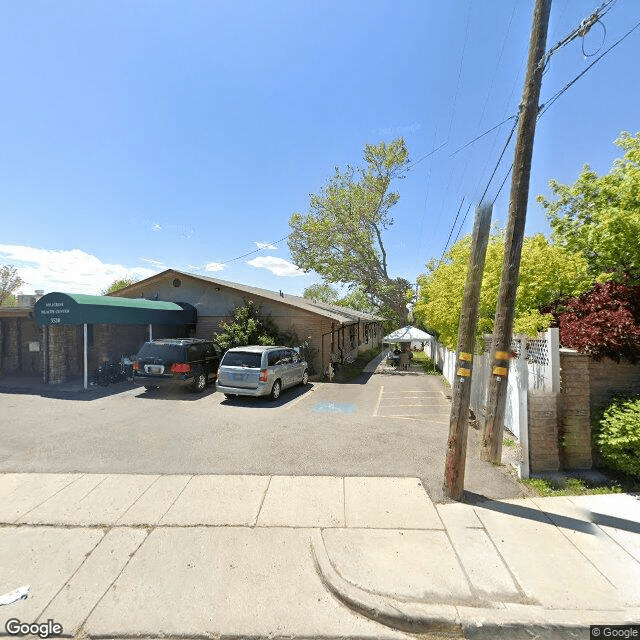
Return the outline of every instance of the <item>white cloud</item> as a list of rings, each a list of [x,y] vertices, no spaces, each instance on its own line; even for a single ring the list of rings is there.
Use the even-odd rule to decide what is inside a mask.
[[[141,258],[139,259],[143,261],[158,266],[165,266],[165,263],[164,263],[160,261],[153,260],[151,259]]]
[[[206,263],[205,269],[206,271],[210,271],[214,272],[223,270],[225,267],[225,265],[221,263],[212,262],[207,264]]]
[[[22,293],[31,293],[38,288],[47,292],[56,291],[99,295],[102,290],[108,288],[115,280],[133,276],[138,279],[143,279],[156,274],[160,270],[141,267],[127,267],[123,265],[103,263],[100,259],[79,249],[67,250],[53,250],[15,245],[0,245],[0,263],[11,264],[17,268],[18,273],[25,283],[21,288]]]
[[[254,244],[260,249],[277,250],[277,246],[267,242],[262,242],[254,241]]]
[[[159,224],[155,224],[150,228],[154,231],[157,231],[162,230],[162,226]]]
[[[304,271],[292,263],[282,258],[271,256],[256,257],[246,263],[257,268],[264,268],[279,276],[293,277],[306,275]]]

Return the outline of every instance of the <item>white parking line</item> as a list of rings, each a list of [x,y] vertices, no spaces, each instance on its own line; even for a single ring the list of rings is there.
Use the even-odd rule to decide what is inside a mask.
[[[290,409],[298,403],[309,396],[309,394],[316,390],[313,386],[310,390],[300,395],[299,397],[292,401],[287,403],[283,408],[283,410],[288,410]]]
[[[372,414],[374,417],[378,415],[378,412],[382,398],[384,387],[385,386],[381,385],[379,394],[378,398],[373,414]]]

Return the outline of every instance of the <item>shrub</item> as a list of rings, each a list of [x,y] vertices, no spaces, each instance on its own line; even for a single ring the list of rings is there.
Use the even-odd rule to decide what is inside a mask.
[[[607,356],[619,362],[623,358],[632,363],[640,362],[640,287],[611,281],[603,283],[595,283],[591,290],[575,298],[555,304],[551,310],[559,328],[561,346],[572,348],[598,359]]]
[[[594,441],[604,461],[612,468],[629,475],[640,476],[640,396],[630,398],[620,397],[614,399],[605,410],[601,419]]]

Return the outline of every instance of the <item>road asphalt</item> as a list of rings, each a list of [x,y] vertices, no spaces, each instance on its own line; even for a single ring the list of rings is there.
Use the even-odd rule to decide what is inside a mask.
[[[444,632],[466,638],[589,638],[589,625],[640,623],[640,503],[637,496],[623,494],[486,501],[473,505],[460,503],[434,504],[418,478],[226,475],[44,474],[0,474],[0,595],[29,584],[28,598],[0,607],[0,634],[7,635],[6,621],[60,624],[64,635],[79,638],[385,638],[436,637]]]

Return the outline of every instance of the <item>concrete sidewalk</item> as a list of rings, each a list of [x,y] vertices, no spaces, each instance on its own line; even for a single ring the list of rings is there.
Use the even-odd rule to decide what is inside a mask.
[[[29,583],[29,598],[0,607],[0,636],[9,618],[27,622],[52,620],[62,625],[66,636],[101,638],[159,637],[292,638],[410,638],[412,633],[450,632],[466,638],[589,638],[589,625],[640,622],[640,503],[636,496],[620,494],[599,496],[486,501],[477,505],[433,504],[418,479],[410,478],[57,474],[5,474],[0,476],[0,595]]]

